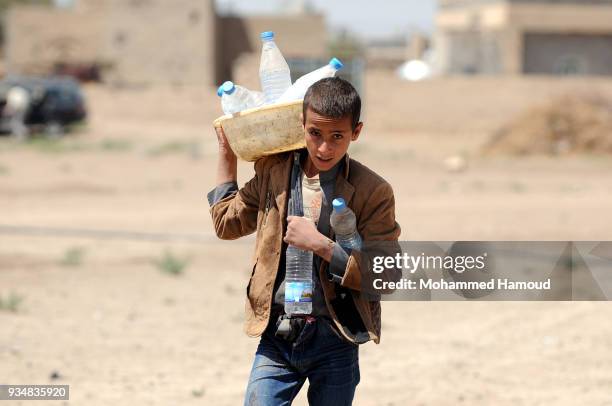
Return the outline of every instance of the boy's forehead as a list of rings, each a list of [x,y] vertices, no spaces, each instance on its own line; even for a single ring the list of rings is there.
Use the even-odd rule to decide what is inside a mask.
[[[335,125],[339,127],[351,126],[351,118],[350,114],[339,118],[331,117],[320,114],[309,108],[306,111],[305,123],[317,125],[315,124],[330,125]]]

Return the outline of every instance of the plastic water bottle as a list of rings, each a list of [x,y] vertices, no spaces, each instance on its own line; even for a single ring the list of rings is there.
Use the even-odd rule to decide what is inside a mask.
[[[343,198],[336,198],[332,203],[333,211],[330,218],[330,223],[336,235],[336,242],[346,251],[350,253],[351,250],[361,250],[362,242],[361,238],[356,229],[356,218],[354,213],[351,209],[347,207]]]
[[[266,104],[265,100],[265,96],[263,92],[257,91],[252,91],[251,89],[251,95],[253,98],[253,107],[249,107],[252,108],[259,107],[264,105]]]
[[[274,41],[274,32],[268,31],[260,34],[263,43],[259,74],[260,75],[261,87],[265,96],[266,103],[270,104],[275,102],[291,85],[290,69],[287,63]]]
[[[264,104],[263,94],[260,92],[253,92],[241,86],[236,85],[230,81],[226,81],[217,89],[217,95],[221,97],[222,108],[225,114],[233,114],[248,109],[258,107]]]
[[[286,251],[285,299],[284,309],[286,314],[312,314],[313,287],[312,271],[313,267],[313,252],[302,250],[289,244]]]
[[[276,102],[279,103],[293,101],[303,99],[309,87],[319,80],[324,78],[333,77],[338,70],[342,69],[343,65],[341,61],[336,58],[332,58],[328,64],[305,75],[296,80],[294,84],[282,94]]]

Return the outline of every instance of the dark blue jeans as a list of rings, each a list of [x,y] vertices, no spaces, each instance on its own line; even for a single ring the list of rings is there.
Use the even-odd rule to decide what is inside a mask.
[[[332,321],[322,318],[318,318],[314,321],[306,324],[297,339],[292,343],[273,336],[276,329],[273,323],[262,335],[255,357],[245,397],[245,406],[263,405],[268,406],[290,405],[307,378],[309,379],[308,398],[309,404],[318,406],[331,405],[337,406],[351,405],[356,387],[360,379],[358,360],[358,346],[344,340],[331,326]]]

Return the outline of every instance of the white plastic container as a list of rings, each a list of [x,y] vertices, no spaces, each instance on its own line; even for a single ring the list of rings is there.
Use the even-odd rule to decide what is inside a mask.
[[[338,58],[332,58],[328,64],[301,77],[278,98],[277,103],[280,103],[298,100],[302,100],[309,87],[319,80],[326,78],[335,76],[336,72],[344,67],[342,63]]]
[[[274,42],[274,32],[268,31],[260,34],[262,42],[262,49],[259,72],[262,90],[265,96],[266,104],[276,103],[278,98],[291,86],[291,79],[289,67],[281,52]]]

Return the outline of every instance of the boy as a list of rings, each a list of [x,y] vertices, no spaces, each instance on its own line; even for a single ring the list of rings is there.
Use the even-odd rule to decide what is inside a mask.
[[[237,186],[237,160],[221,129],[217,129],[219,156],[216,188],[208,194],[216,234],[223,239],[234,239],[257,231],[253,270],[247,289],[246,312],[246,331],[249,336],[261,336],[246,392],[245,405],[290,405],[307,377],[309,379],[308,400],[312,405],[350,405],[359,380],[358,345],[372,340],[378,344],[380,337],[380,297],[371,295],[362,290],[369,271],[367,257],[356,251],[348,254],[329,237],[334,235],[329,223],[332,199],[342,197],[356,214],[358,231],[364,241],[388,241],[395,248],[401,230],[395,220],[393,191],[390,185],[372,171],[346,155],[350,143],[357,140],[363,127],[360,118],[361,100],[353,86],[345,80],[335,77],[321,80],[311,86],[305,95],[302,118],[306,149],[262,158],[255,163],[255,176],[239,190]],[[309,316],[284,315],[285,250],[288,244],[313,252],[313,291],[312,312]],[[288,215],[288,199],[295,196],[302,196],[296,203],[303,211],[305,217]],[[383,275],[382,279],[397,280],[397,274]]]

